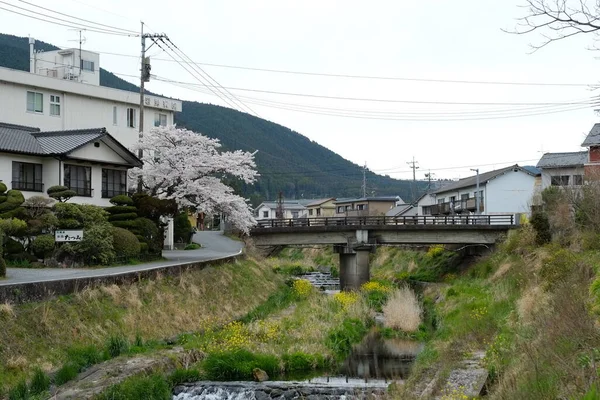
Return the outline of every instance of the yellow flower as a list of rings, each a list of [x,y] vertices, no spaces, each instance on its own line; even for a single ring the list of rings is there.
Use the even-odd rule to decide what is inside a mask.
[[[293,282],[293,288],[296,294],[301,297],[306,297],[312,292],[313,288],[312,284],[307,280],[305,279],[298,279]]]
[[[375,291],[386,292],[390,291],[390,287],[384,285],[378,282],[372,281],[370,281],[365,283],[361,286],[361,290],[365,291],[366,292],[373,292]]]
[[[347,309],[349,307],[353,304],[357,302],[359,297],[358,293],[354,292],[339,292],[334,295],[334,297],[335,301],[342,305],[343,309]]]

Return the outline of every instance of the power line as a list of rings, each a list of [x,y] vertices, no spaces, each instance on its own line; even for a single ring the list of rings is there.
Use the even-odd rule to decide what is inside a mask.
[[[136,35],[113,31],[100,29],[95,27],[69,21],[68,20],[69,24],[60,23],[53,20],[44,19],[33,15],[26,14],[13,10],[2,7],[0,7],[1,11],[2,10],[33,19],[61,26],[63,26],[75,29],[84,29],[87,31],[105,34],[110,34],[120,36],[136,36]],[[13,7],[27,11],[38,15],[47,16],[43,14],[39,13],[20,7],[11,4],[4,1],[0,1],[0,3]],[[59,20],[63,20],[55,17],[48,17],[54,19]],[[78,24],[76,25],[68,25],[70,24]]]
[[[42,9],[50,12],[68,17],[74,19],[94,24],[95,25],[102,26],[116,30],[120,30],[129,33],[138,34],[135,31],[121,28],[110,25],[99,23],[67,14],[34,4],[24,0],[18,0],[22,3],[28,4],[28,5]]]

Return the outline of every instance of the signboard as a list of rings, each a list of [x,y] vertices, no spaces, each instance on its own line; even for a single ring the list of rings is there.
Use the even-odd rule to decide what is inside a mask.
[[[179,101],[173,100],[166,98],[159,98],[151,96],[145,95],[144,98],[144,104],[147,106],[159,108],[166,110],[179,111],[180,108],[178,107]]]
[[[77,242],[82,240],[83,238],[83,230],[56,230],[55,233],[55,241],[58,242]]]

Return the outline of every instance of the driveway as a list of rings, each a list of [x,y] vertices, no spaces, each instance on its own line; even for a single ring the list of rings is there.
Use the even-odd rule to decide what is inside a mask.
[[[7,268],[7,274],[6,279],[0,280],[0,286],[13,284],[39,282],[58,280],[116,275],[134,271],[143,271],[198,261],[213,260],[241,254],[243,246],[242,242],[230,239],[218,232],[207,231],[194,234],[193,241],[202,244],[203,248],[196,250],[183,250],[163,251],[163,255],[167,260],[158,261],[141,264],[99,268],[76,268],[72,269],[62,268],[29,269],[23,268]]]

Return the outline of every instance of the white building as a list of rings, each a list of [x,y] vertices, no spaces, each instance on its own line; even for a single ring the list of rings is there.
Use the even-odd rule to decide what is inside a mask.
[[[545,153],[536,166],[542,171],[542,182],[541,184],[542,190],[550,186],[579,186],[583,185],[584,179],[584,167],[588,162],[588,151],[583,151],[579,152]]]
[[[57,131],[105,127],[112,136],[129,149],[139,138],[140,93],[99,86],[100,78],[99,55],[95,53],[73,49],[36,53],[30,39],[30,72],[4,68],[0,68],[0,121],[13,124],[38,127],[43,131]],[[182,111],[182,101],[155,96],[145,95],[144,131],[149,131],[153,126],[174,124],[174,113]]]
[[[308,216],[308,209],[297,200],[285,200],[283,203],[283,216],[279,217],[277,216],[278,202],[262,202],[255,210],[255,216],[257,220],[275,219],[276,218],[291,219],[304,218]]]
[[[477,175],[461,179],[431,193],[432,198],[427,195],[423,198],[423,204],[435,199],[435,205],[422,205],[420,215],[447,215],[473,213],[477,213],[476,206],[476,196],[479,197],[480,214],[490,215],[499,214],[529,213],[535,189],[536,181],[539,172],[533,168],[524,168],[516,165],[480,174],[479,179],[479,193],[477,193]]]
[[[109,199],[117,195],[127,193],[127,169],[134,167],[141,167],[142,163],[135,155],[121,144],[103,128],[47,132],[43,132],[38,128],[0,123],[0,180],[10,189],[21,190],[25,198],[40,195],[44,196],[49,187],[59,185],[67,186],[78,194],[71,201],[77,203],[110,206]]]

